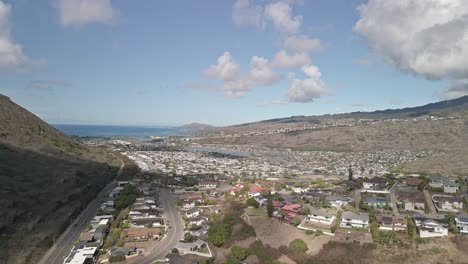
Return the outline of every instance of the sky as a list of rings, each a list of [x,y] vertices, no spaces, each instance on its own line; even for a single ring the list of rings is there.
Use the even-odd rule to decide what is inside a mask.
[[[56,124],[78,124],[170,126],[196,122],[220,126],[297,115],[313,115],[407,107],[468,95],[468,3],[464,0],[240,0],[233,1],[205,0],[130,1],[122,0],[0,0],[0,92],[48,122]]]

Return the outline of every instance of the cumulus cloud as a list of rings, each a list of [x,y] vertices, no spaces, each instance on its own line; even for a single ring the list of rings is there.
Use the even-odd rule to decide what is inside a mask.
[[[232,18],[235,24],[240,25],[251,25],[256,26],[262,28],[264,27],[265,23],[263,15],[263,7],[260,5],[255,5],[253,0],[238,0],[233,4],[233,9]]]
[[[29,65],[31,62],[30,60],[24,53],[21,45],[15,43],[11,35],[11,25],[10,23],[11,9],[10,5],[5,4],[3,1],[0,1],[0,68],[7,69],[15,69],[24,67]]]
[[[287,33],[297,33],[301,27],[302,21],[302,16],[295,16],[293,17],[292,13],[292,9],[291,2],[285,1],[279,1],[266,5],[265,10],[265,15],[267,19],[271,21],[276,29],[282,32]]]
[[[366,37],[369,46],[375,53],[404,71],[408,71],[432,79],[453,78],[457,79],[468,78],[468,6],[465,0],[369,0],[367,4],[361,5],[358,9],[361,17],[354,27],[355,31]]]
[[[234,60],[229,52],[224,52],[224,54],[220,56],[217,60],[217,64],[211,66],[204,71],[204,75],[208,78],[227,81],[235,79],[239,73],[240,67],[238,63],[234,61]]]
[[[440,98],[443,99],[453,99],[468,95],[468,79],[464,79],[460,80],[452,81],[443,91],[436,95]]]
[[[282,76],[274,71],[270,62],[266,58],[255,56],[252,57],[250,70],[246,73],[241,74],[239,64],[237,64],[229,52],[226,52],[219,57],[216,64],[211,66],[204,71],[204,75],[209,78],[220,81],[220,85],[206,84],[196,84],[190,83],[185,86],[192,88],[204,88],[204,89],[220,91],[224,95],[228,97],[240,97],[257,86],[269,86],[281,81]]]
[[[294,102],[303,103],[311,102],[315,99],[320,98],[321,94],[330,95],[334,94],[326,88],[324,83],[321,78],[321,74],[319,70],[316,66],[312,65],[304,66],[303,65],[302,70],[308,78],[303,79],[299,79],[295,78],[293,79],[289,88],[287,92],[287,96],[290,102]]]
[[[58,11],[60,22],[63,27],[80,26],[93,23],[108,23],[114,20],[118,12],[112,6],[111,0],[55,0],[55,6]]]
[[[298,36],[290,36],[286,39],[284,43],[284,47],[288,50],[295,52],[302,52],[319,51],[323,49],[323,47],[320,40],[316,38],[312,39],[304,35],[300,35]]]
[[[281,79],[281,75],[275,72],[272,67],[268,60],[262,57],[254,56],[251,60],[251,68],[249,74],[250,79],[257,85],[272,85],[276,83]]]
[[[283,50],[277,52],[273,61],[273,65],[276,67],[281,68],[294,68],[299,67],[310,64],[311,61],[309,55],[306,53],[300,52],[302,53],[289,53]]]

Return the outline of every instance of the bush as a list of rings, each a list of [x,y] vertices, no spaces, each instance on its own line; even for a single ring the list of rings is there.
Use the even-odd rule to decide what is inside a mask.
[[[289,245],[289,249],[290,249],[294,252],[306,252],[308,250],[308,246],[307,245],[303,240],[299,239],[294,239],[296,240],[291,241]]]
[[[236,245],[234,245],[231,249],[231,253],[233,257],[234,257],[240,261],[244,260],[251,254],[250,250]]]
[[[318,230],[315,232],[315,236],[318,236],[323,235],[323,231],[322,230]]]
[[[125,255],[114,255],[109,257],[109,262],[112,263],[118,262],[125,261],[126,258]]]
[[[298,226],[300,224],[301,224],[302,221],[300,217],[293,217],[295,218],[291,219],[290,223],[291,225]]]
[[[179,252],[180,251],[176,248],[174,248],[170,251],[174,254],[178,254]]]
[[[218,247],[221,247],[227,240],[230,237],[231,233],[231,226],[228,224],[219,224],[211,227],[208,231],[208,240],[214,245]]]

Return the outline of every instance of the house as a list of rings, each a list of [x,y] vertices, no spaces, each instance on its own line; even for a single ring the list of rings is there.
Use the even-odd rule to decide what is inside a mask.
[[[195,241],[190,243],[188,243],[178,242],[175,247],[179,252],[181,255],[187,254],[201,250],[203,248],[208,247],[207,243],[204,241],[199,239]]]
[[[365,201],[365,204],[372,207],[378,207],[380,208],[385,207],[388,205],[388,201],[386,197],[367,197]]]
[[[206,220],[206,218],[204,217],[200,217],[200,216],[198,217],[192,218],[188,220],[188,223],[192,226],[199,226],[203,224]]]
[[[413,189],[417,190],[420,185],[424,182],[422,179],[415,177],[408,177],[404,179],[403,178],[403,183],[410,188]]]
[[[404,210],[409,211],[413,211],[418,209],[420,210],[424,210],[425,208],[425,201],[424,196],[420,195],[418,195],[416,196],[407,198],[403,200],[404,208]]]
[[[339,208],[345,206],[352,202],[352,199],[348,197],[338,196],[327,196],[325,200],[329,203],[331,207],[334,207]]]
[[[94,241],[94,234],[90,232],[86,232],[81,234],[79,240],[80,242],[84,242],[86,243]]]
[[[376,221],[379,226],[379,230],[383,230],[402,231],[407,229],[407,220],[405,217],[397,216],[392,216],[386,215],[379,213],[376,217]]]
[[[97,247],[91,247],[81,243],[77,243],[79,244],[75,246],[70,253],[65,259],[63,263],[66,264],[84,264],[93,263],[97,260],[99,251]]]
[[[288,222],[295,217],[300,216],[301,206],[300,204],[286,204],[281,208],[284,213],[284,216],[283,221]]]
[[[102,215],[100,216],[95,216],[90,222],[92,228],[96,228],[101,225],[109,225],[112,220],[113,220],[113,216],[111,215]]]
[[[363,182],[364,191],[365,190],[372,190],[376,191],[381,190],[386,190],[387,186],[387,184],[386,180],[382,178],[374,177],[375,178],[367,179]]]
[[[336,219],[337,212],[337,208],[329,209],[329,210],[322,208],[313,208],[310,210],[310,214],[308,214],[308,218],[311,222],[325,225],[329,227],[331,226]]]
[[[153,227],[157,227],[162,225],[163,223],[163,219],[161,218],[136,218],[138,219],[134,219],[130,220],[130,226],[134,228],[144,228],[149,226]]]
[[[444,184],[445,181],[449,179],[448,177],[440,175],[433,175],[429,176],[430,181],[429,182],[429,186],[433,188],[443,188]]]
[[[468,234],[468,215],[459,215],[455,218],[456,224],[460,232],[460,234]]]
[[[96,240],[100,240],[104,238],[107,233],[107,226],[105,225],[101,225],[99,226],[95,229],[93,233]]]
[[[192,208],[188,210],[187,209],[186,214],[185,212],[187,218],[194,218],[199,216],[202,212],[202,210],[198,208]]]
[[[294,193],[299,193],[299,194],[308,192],[309,191],[309,187],[293,187],[291,188]]]
[[[448,224],[447,219],[443,216],[431,216],[434,218],[431,218],[416,214],[415,213],[412,217],[418,229],[419,234],[421,238],[438,237],[448,236]]]
[[[446,193],[455,193],[459,192],[459,184],[457,183],[453,180],[445,180],[443,186],[443,192]]]
[[[161,229],[157,228],[130,228],[124,230],[126,238],[132,239],[135,240],[150,239],[154,239],[158,238],[161,234]]]
[[[195,201],[191,200],[186,200],[188,201],[182,201],[182,205],[184,209],[190,209],[195,207],[196,205],[195,206]]]
[[[108,250],[108,254],[109,256],[120,255],[129,255],[132,250],[127,247],[111,247],[109,251]]]
[[[368,214],[362,213],[356,213],[349,211],[345,211],[342,215],[342,219],[340,225],[340,227],[346,228],[350,228],[354,227],[359,228],[368,228],[369,222],[369,218]]]
[[[266,189],[259,185],[254,184],[249,187],[248,196],[251,197],[256,197],[260,196],[267,191],[266,190]]]
[[[244,187],[244,183],[240,182],[237,182],[231,189],[231,195],[236,195],[240,194],[240,193]]]
[[[433,197],[432,198],[437,209],[441,211],[445,211],[458,212],[458,211],[463,209],[463,199],[462,197],[458,197],[442,195],[433,195]]]
[[[217,188],[217,184],[216,182],[208,181],[202,181],[200,182],[199,182],[197,186],[198,188],[199,189],[204,190],[213,189]]]
[[[284,202],[280,202],[280,201],[273,200],[272,203],[273,207],[277,210],[278,210],[284,206],[285,204]]]

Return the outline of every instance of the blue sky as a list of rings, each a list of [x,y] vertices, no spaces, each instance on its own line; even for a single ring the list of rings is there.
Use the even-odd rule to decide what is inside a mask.
[[[208,0],[201,1],[49,0],[34,1],[20,0],[0,0],[0,38],[8,44],[0,45],[0,92],[49,122],[75,124],[150,125],[178,125],[195,122],[224,125],[295,115],[309,115],[415,106],[467,94],[467,65],[456,57],[441,61],[437,56],[445,59],[450,51],[433,48],[427,39],[429,30],[437,30],[436,25],[453,25],[467,10],[454,5],[443,20],[433,21],[423,16],[418,22],[413,14],[425,10],[423,0],[409,0],[416,3],[397,24],[412,37],[392,36],[391,22],[385,19],[402,8],[400,0],[396,0],[394,5],[384,5],[382,0],[323,0],[301,1],[288,0],[230,1]],[[451,34],[453,48],[467,39],[467,32],[461,29]],[[435,58],[443,65],[436,68],[424,58]],[[468,59],[465,47],[458,56]],[[423,28],[414,28],[407,25],[419,25]],[[429,0],[436,3],[444,0]]]

